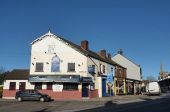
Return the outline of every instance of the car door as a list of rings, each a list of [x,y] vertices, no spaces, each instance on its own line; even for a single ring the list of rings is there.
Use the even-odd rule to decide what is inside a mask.
[[[25,100],[30,100],[30,96],[29,91],[24,91],[26,92],[22,93],[22,99]]]

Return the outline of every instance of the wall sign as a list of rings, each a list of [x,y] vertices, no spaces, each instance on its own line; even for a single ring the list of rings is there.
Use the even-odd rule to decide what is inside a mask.
[[[63,85],[61,84],[54,84],[53,87],[53,91],[56,92],[62,92],[63,88]]]

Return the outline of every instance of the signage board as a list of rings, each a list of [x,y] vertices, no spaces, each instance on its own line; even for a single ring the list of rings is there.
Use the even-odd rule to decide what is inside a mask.
[[[107,82],[112,83],[113,81],[113,75],[112,74],[108,74],[107,77]]]
[[[61,84],[54,84],[53,87],[53,91],[56,92],[62,92],[63,88],[63,85]]]

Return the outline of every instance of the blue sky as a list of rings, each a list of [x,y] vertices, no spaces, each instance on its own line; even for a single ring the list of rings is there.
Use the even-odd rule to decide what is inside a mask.
[[[121,48],[124,52],[125,56],[132,60],[136,63],[141,65],[143,72],[143,76],[146,77],[150,75],[157,77],[160,70],[160,63],[162,62],[164,66],[164,71],[170,71],[170,44],[169,46],[170,38],[170,0],[1,0],[0,3],[0,66],[3,66],[7,70],[11,70],[15,68],[29,68],[30,58],[30,44],[33,40],[47,32],[50,28],[53,33],[60,36],[63,36],[67,39],[77,44],[79,44],[81,40],[87,39],[90,45],[90,49],[91,49],[97,52],[102,49],[105,49],[113,55],[116,54],[117,50]]]

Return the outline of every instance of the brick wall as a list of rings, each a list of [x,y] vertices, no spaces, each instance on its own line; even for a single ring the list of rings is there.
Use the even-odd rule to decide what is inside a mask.
[[[44,94],[49,94],[47,95],[51,96],[52,99],[57,100],[63,99],[64,100],[77,100],[82,98],[82,92],[81,92],[77,90],[71,91],[67,91],[65,90],[61,92],[54,92],[51,90],[40,90],[38,91]],[[13,98],[11,97],[15,98],[15,95],[18,90],[12,90],[4,89],[3,92],[3,97],[6,98],[8,98],[6,97]],[[93,91],[89,91],[89,98],[94,98],[99,96],[98,94],[98,90],[91,90]]]
[[[90,98],[94,98],[99,97],[98,93],[98,89],[94,90],[91,90],[89,96]]]
[[[3,97],[15,97],[16,93],[18,90],[13,90],[3,89]]]
[[[51,90],[40,90],[39,92],[46,94],[49,94],[47,95],[51,96],[52,99],[81,99],[82,97],[82,93],[79,91],[78,90],[70,91],[63,90],[62,92],[54,92]]]

